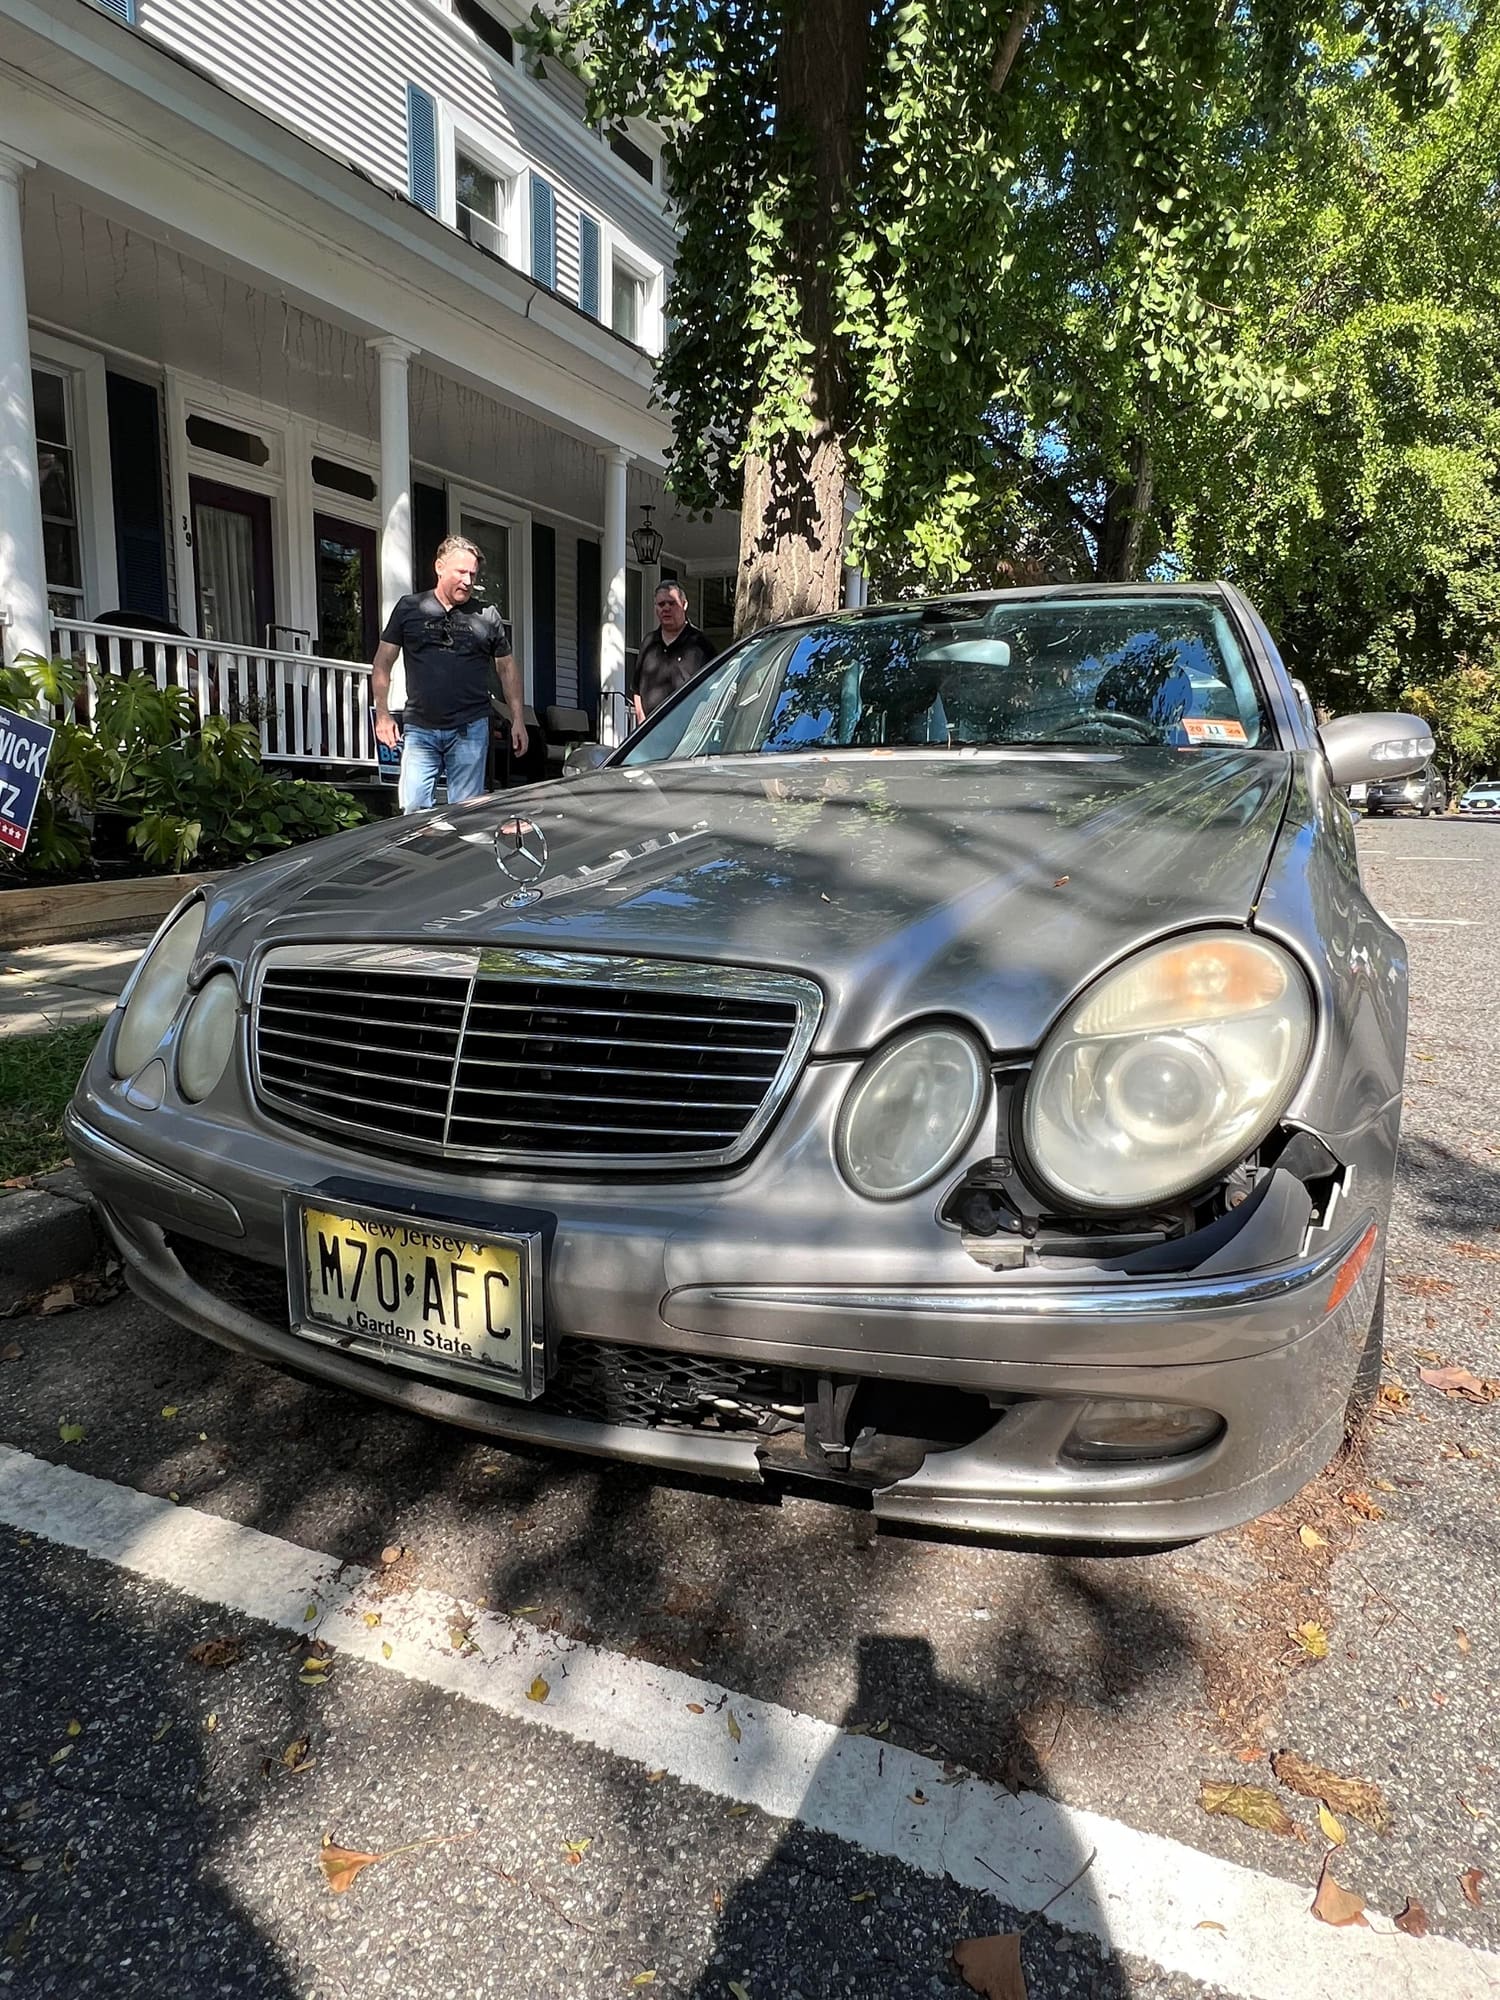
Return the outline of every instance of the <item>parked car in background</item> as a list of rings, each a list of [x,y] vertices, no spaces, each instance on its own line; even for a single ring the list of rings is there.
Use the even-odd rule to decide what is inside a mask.
[[[1430,760],[1420,771],[1408,777],[1383,778],[1369,784],[1363,803],[1366,813],[1372,816],[1406,810],[1427,816],[1445,812],[1448,804],[1448,789],[1445,776]]]
[[[1467,788],[1458,801],[1458,812],[1472,816],[1500,816],[1500,780],[1492,779],[1477,782]]]
[[[1255,611],[1229,586],[1090,586],[934,599],[804,620],[756,634],[713,662],[595,770],[359,831],[215,880],[185,900],[160,930],[106,1027],[67,1117],[70,1144],[139,1294],[219,1344],[475,1431],[685,1472],[862,1497],[880,1521],[974,1533],[1160,1541],[1209,1533],[1273,1507],[1328,1462],[1379,1381],[1386,1230],[1400,1122],[1407,997],[1404,945],[1363,892],[1349,816],[1330,809],[1335,787],[1419,770],[1433,750],[1425,723],[1386,713],[1313,725]]]

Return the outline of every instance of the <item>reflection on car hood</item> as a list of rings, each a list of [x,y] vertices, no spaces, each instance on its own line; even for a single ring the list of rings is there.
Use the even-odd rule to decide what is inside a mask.
[[[967,1018],[997,1051],[1033,1047],[1070,993],[1140,940],[1187,925],[1247,919],[1281,818],[1292,760],[1283,752],[1141,749],[1115,752],[954,755],[885,754],[665,763],[534,787],[352,836],[224,884],[224,902],[210,913],[210,936],[227,950],[247,950],[262,936],[275,941],[385,938],[452,946],[479,942],[746,964],[813,974],[828,994],[819,1047],[866,1049],[901,1022],[936,1012]]]

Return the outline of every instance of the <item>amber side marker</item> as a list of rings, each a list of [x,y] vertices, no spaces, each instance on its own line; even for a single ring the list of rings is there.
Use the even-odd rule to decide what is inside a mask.
[[[1358,1280],[1378,1241],[1378,1227],[1372,1223],[1341,1267],[1330,1292],[1325,1310],[1331,1312],[1345,1300]]]

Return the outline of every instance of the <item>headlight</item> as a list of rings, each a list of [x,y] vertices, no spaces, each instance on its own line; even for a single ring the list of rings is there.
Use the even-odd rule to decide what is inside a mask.
[[[202,901],[194,903],[163,933],[135,975],[114,1045],[111,1068],[120,1077],[133,1076],[157,1049],[186,990],[187,979],[206,919]]]
[[[969,1141],[984,1100],[988,1068],[981,1053],[965,1034],[945,1027],[914,1032],[887,1046],[864,1065],[847,1094],[840,1112],[836,1145],[840,1172],[858,1192],[875,1199],[896,1199],[915,1192],[940,1174]]]
[[[1267,1134],[1301,1078],[1313,1040],[1314,1008],[1307,982],[1290,954],[1265,941],[1239,933],[1205,933],[1152,946],[1099,980],[1053,1028],[1025,1093],[1024,1134],[1031,1163],[1058,1194],[1089,1207],[1136,1208],[1183,1194],[1237,1161]]]
[[[227,973],[217,973],[207,980],[192,1002],[177,1040],[177,1076],[182,1095],[194,1103],[206,1097],[220,1080],[232,1052],[238,1014],[238,991],[235,979]]]

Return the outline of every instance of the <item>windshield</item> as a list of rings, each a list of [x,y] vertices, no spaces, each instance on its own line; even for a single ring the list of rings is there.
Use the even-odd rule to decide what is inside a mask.
[[[766,635],[737,650],[683,693],[635,738],[622,760],[626,765],[680,758],[912,747],[941,750],[1007,744],[1248,746],[1270,738],[1256,683],[1222,607],[1208,600],[1173,596],[936,603]]]

